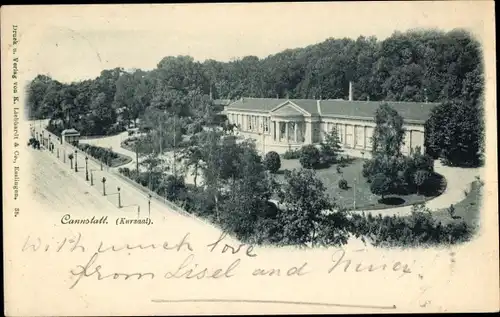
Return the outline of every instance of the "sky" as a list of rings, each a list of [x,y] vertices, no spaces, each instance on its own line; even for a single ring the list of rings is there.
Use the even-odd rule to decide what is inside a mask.
[[[169,5],[104,5],[38,6],[22,7],[16,17],[19,35],[19,52],[23,58],[19,65],[22,78],[29,80],[39,74],[45,74],[63,82],[77,81],[98,76],[101,70],[117,67],[151,69],[165,56],[189,55],[200,61],[211,59],[225,61],[252,54],[261,58],[288,48],[302,47],[321,42],[329,38],[373,36],[383,40],[394,32],[417,28],[435,28],[447,31],[459,27],[468,29],[480,37],[487,32],[484,21],[491,16],[484,13],[493,7],[482,1],[406,2],[282,3],[248,4],[191,4]]]

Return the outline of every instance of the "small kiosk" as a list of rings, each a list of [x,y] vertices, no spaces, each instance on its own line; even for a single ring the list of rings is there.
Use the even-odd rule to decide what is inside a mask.
[[[69,143],[78,142],[80,137],[80,133],[76,130],[72,128],[73,129],[67,129],[62,131],[61,135],[62,141],[62,143]]]

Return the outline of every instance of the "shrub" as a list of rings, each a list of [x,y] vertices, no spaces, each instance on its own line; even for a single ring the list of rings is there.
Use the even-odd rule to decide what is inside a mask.
[[[185,198],[186,194],[186,187],[183,176],[168,175],[164,182],[160,186],[158,189],[159,193],[164,194],[167,199],[172,201],[181,200]]]
[[[339,188],[343,190],[347,190],[348,188],[348,183],[345,179],[341,179],[340,181],[339,179],[338,186]]]
[[[299,161],[300,159],[300,164],[305,168],[315,168],[320,162],[320,153],[318,149],[314,146],[312,145],[308,145],[303,147],[301,151]]]
[[[372,160],[368,160],[363,163],[362,172],[362,176],[368,180],[369,181],[371,181],[371,177],[374,173],[374,161]]]
[[[300,150],[296,149],[297,150],[288,150],[284,153],[283,158],[286,159],[299,159],[300,157]]]
[[[419,192],[420,192],[421,188],[427,184],[431,176],[431,174],[429,171],[425,170],[418,170],[414,173],[413,180],[415,185],[416,185]]]
[[[370,187],[371,192],[376,195],[380,195],[383,199],[385,194],[389,194],[391,185],[390,179],[384,174],[380,173],[374,176]]]
[[[337,173],[340,174],[342,173],[342,171],[340,166],[337,166],[336,169]]]
[[[272,173],[275,173],[280,169],[281,165],[280,157],[278,153],[274,151],[271,151],[266,154],[264,161],[264,167]]]
[[[448,209],[448,212],[451,218],[454,218],[455,216],[455,208],[453,204],[452,203]]]

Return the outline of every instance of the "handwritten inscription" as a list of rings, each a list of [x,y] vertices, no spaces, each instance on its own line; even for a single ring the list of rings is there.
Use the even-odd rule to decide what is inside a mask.
[[[137,281],[143,280],[172,279],[201,280],[206,279],[230,279],[237,275],[246,275],[257,278],[301,277],[313,273],[322,273],[327,276],[347,272],[353,272],[363,274],[374,272],[399,273],[400,277],[412,273],[411,265],[396,261],[388,261],[380,263],[368,263],[358,260],[349,259],[344,249],[336,249],[332,251],[330,259],[325,259],[325,267],[315,268],[305,260],[301,264],[284,267],[263,267],[243,268],[242,264],[244,260],[258,257],[253,245],[243,244],[233,244],[227,241],[225,232],[221,234],[214,242],[201,246],[201,251],[217,254],[226,254],[230,256],[226,263],[211,267],[203,264],[197,257],[198,248],[190,240],[190,232],[174,243],[167,241],[159,243],[124,243],[116,244],[100,241],[95,247],[87,246],[80,232],[72,237],[66,237],[58,241],[53,239],[45,240],[39,237],[28,236],[22,247],[22,252],[68,252],[89,253],[89,257],[84,263],[73,266],[69,271],[72,281],[69,288],[74,289],[84,278],[96,281],[110,280]],[[187,254],[179,264],[168,262],[172,267],[161,272],[142,268],[138,270],[132,269],[128,272],[117,270],[100,262],[103,253],[123,253],[129,255],[134,252],[186,252]]]

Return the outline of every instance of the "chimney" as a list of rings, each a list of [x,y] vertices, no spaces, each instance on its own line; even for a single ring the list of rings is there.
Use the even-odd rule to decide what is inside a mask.
[[[349,81],[349,101],[353,101],[353,86],[351,81]]]

